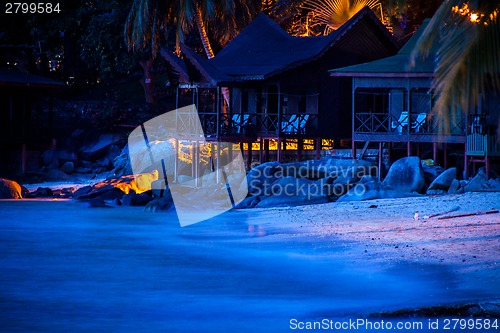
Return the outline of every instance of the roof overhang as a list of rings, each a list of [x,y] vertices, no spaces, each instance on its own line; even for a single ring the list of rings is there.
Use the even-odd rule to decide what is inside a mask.
[[[0,86],[16,87],[23,88],[30,88],[53,89],[63,89],[68,87],[65,83],[53,80],[49,78],[41,76],[28,73],[20,72],[16,70],[5,68],[0,68]]]
[[[373,73],[367,72],[369,73],[357,72],[330,72],[330,76],[335,77],[352,77],[375,78],[430,78],[434,78],[434,73],[389,73],[391,72],[383,73]]]

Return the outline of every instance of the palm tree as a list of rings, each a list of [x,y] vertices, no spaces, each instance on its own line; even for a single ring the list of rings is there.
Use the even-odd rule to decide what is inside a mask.
[[[245,26],[257,11],[258,6],[254,6],[255,1],[245,0],[134,0],[125,25],[125,38],[129,49],[137,51],[150,51],[151,58],[140,63],[144,70],[144,81],[147,99],[152,100],[152,93],[147,91],[146,84],[151,88],[152,79],[151,70],[154,59],[157,55],[162,42],[166,37],[167,24],[173,24],[176,28],[176,52],[179,53],[179,44],[184,41],[185,34],[193,30],[197,31],[208,59],[215,57],[208,35],[207,30],[211,31],[213,36],[223,45],[235,36],[241,27]],[[230,100],[227,89],[223,92],[227,103]]]
[[[305,9],[313,12],[315,20],[320,24],[324,24],[330,31],[338,29],[343,24],[363,8],[367,6],[373,9],[381,5],[380,0],[306,0],[302,6]]]
[[[433,88],[437,98],[434,108],[438,115],[445,120],[444,125],[448,126],[450,118],[458,117],[474,112],[488,91],[500,92],[500,16],[500,2],[488,0],[445,0],[436,13],[423,33],[419,41],[420,48],[414,51],[413,57],[422,56],[427,56],[433,46],[437,44],[435,76],[433,84]],[[449,127],[445,127],[446,132]]]

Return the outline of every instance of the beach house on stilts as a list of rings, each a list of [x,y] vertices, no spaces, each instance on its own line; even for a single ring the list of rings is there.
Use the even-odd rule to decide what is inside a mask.
[[[489,173],[491,159],[500,156],[500,149],[495,133],[500,110],[500,95],[492,93],[482,98],[483,103],[474,110],[448,117],[440,117],[432,111],[436,97],[431,90],[435,65],[434,59],[435,49],[424,59],[417,57],[413,64],[411,53],[417,45],[419,37],[429,22],[427,19],[402,49],[396,55],[367,63],[330,70],[331,76],[337,78],[352,78],[352,120],[351,124],[352,138],[352,155],[360,157],[370,144],[378,145],[380,164],[382,160],[382,152],[385,148],[391,160],[391,154],[395,148],[403,148],[408,156],[415,155],[425,158],[431,158],[446,167],[452,164],[463,165],[464,177],[468,177],[470,166],[475,167],[475,163],[483,163]],[[422,156],[424,151],[432,151],[432,156]],[[459,152],[451,156],[452,147],[454,152]],[[360,154],[355,155],[362,146]]]
[[[171,83],[177,88],[176,101],[177,108],[195,103],[207,141],[215,143],[219,141],[239,143],[249,167],[253,160],[259,161],[301,159],[306,155],[319,158],[324,150],[340,145],[343,139],[349,140],[351,136],[351,77],[329,75],[328,70],[362,63],[392,56],[399,50],[399,45],[372,11],[365,7],[338,29],[327,36],[305,37],[295,37],[288,34],[264,14],[259,14],[247,27],[213,58],[208,60],[183,45],[181,58],[165,49],[160,53],[169,65]]]

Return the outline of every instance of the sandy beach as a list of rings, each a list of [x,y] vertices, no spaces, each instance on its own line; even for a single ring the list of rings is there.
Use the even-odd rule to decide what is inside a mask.
[[[357,245],[344,253],[346,260],[357,262],[373,261],[390,264],[401,261],[425,264],[441,264],[450,266],[456,272],[487,270],[489,272],[500,272],[500,214],[485,214],[447,219],[440,219],[441,217],[489,211],[500,208],[500,193],[466,193],[457,195],[427,196],[412,198],[385,199],[359,202],[331,203],[282,209],[276,208],[279,217],[289,221],[309,234],[335,242],[342,241],[351,246],[352,242]],[[425,217],[454,209],[458,210],[429,219]],[[414,215],[418,210],[419,220],[414,220]],[[498,278],[499,274],[495,273],[492,277]]]

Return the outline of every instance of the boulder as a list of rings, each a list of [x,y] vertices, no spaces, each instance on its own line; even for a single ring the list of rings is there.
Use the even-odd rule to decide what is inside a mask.
[[[89,168],[91,169],[94,164],[95,163],[85,160],[80,160],[79,163],[82,166],[80,167]]]
[[[370,175],[366,175],[362,177],[361,176],[360,182],[363,183],[375,182],[379,182],[379,179],[377,177]]]
[[[395,190],[401,192],[420,192],[425,186],[425,182],[424,175],[419,157],[405,157],[394,162],[382,184],[384,188]]]
[[[249,171],[247,175],[248,193],[251,195],[269,195],[271,186],[275,181],[284,175],[278,167],[280,163],[276,162],[267,162],[259,165],[253,168]]]
[[[430,185],[427,190],[427,194],[430,194],[435,192],[432,191],[437,191],[435,193],[442,194],[449,190],[451,184],[455,180],[457,175],[457,171],[456,168],[449,168],[436,177],[432,183]]]
[[[282,206],[294,206],[311,204],[324,203],[328,202],[327,194],[323,186],[312,180],[301,178],[296,178],[288,176],[278,180],[271,186],[271,196],[262,199],[255,207],[260,208]]]
[[[36,191],[30,192],[29,195],[31,197],[49,197],[53,196],[53,192],[52,189],[45,187],[38,187]]]
[[[98,166],[103,168],[108,169],[112,167],[113,165],[112,160],[108,157],[107,156],[97,160],[96,162]]]
[[[440,189],[434,189],[430,190],[427,190],[426,193],[428,195],[442,195],[447,193],[447,191]]]
[[[103,191],[97,198],[100,198],[106,202],[111,202],[115,200],[122,200],[123,196],[124,198],[124,193],[120,190],[116,188],[113,188],[107,191]]]
[[[63,163],[67,161],[75,161],[77,160],[77,156],[75,153],[65,150],[54,149],[50,149],[43,152],[41,157],[43,165],[50,166],[49,168],[58,168],[61,162],[62,163]]]
[[[114,172],[115,176],[120,177],[126,175],[131,175],[134,173],[142,173],[149,172],[155,169],[162,169],[161,160],[155,161],[157,165],[151,165],[150,159],[149,150],[144,149],[144,145],[138,144],[132,146],[126,145],[118,156],[113,160]],[[165,166],[166,170],[174,170],[175,160],[175,149],[173,144],[169,141],[154,141],[150,143],[150,150],[154,152],[155,156],[159,156],[163,158],[163,162]],[[191,174],[191,165],[179,159],[177,167],[178,169],[178,174]],[[203,174],[203,168],[208,167],[208,163],[202,163],[200,173]],[[133,153],[133,159],[130,158],[130,153]]]
[[[361,160],[343,159],[327,157],[320,160],[313,160],[283,164],[278,167],[279,171],[282,173],[283,177],[290,176],[297,178],[306,178],[312,180],[331,178],[327,183],[330,183],[340,176],[344,175],[345,178],[353,167],[356,169],[355,175],[360,179],[363,175],[376,174],[376,170],[377,166],[372,162]]]
[[[346,194],[340,197],[336,202],[361,201],[379,199],[395,198],[414,197],[421,195],[415,192],[410,192],[403,190],[396,190],[388,188],[377,187],[377,184],[370,184],[368,187],[367,184],[360,183],[358,184]]]
[[[92,199],[98,197],[100,197],[109,192],[115,190],[115,186],[109,185],[95,184],[98,186],[92,186],[90,190],[88,192],[87,190],[87,186],[86,188],[77,190],[73,195],[74,198],[80,200],[87,200]],[[123,196],[124,192],[120,192],[122,193],[121,195]],[[84,192],[87,191],[86,193]]]
[[[109,151],[111,146],[119,144],[122,140],[122,136],[117,134],[105,133],[107,134],[101,134],[96,138],[86,143],[80,148],[79,153],[80,157],[87,160],[94,161],[104,157]]]
[[[62,188],[61,190],[64,196],[68,197],[72,196],[75,191],[75,188],[71,187],[65,187],[67,188]]]
[[[352,168],[356,168],[357,177],[361,178],[366,175],[371,175],[375,176],[378,172],[378,167],[376,163],[370,161],[354,159],[344,159],[338,158],[327,157],[321,160],[321,167],[327,170],[328,175],[335,178],[343,174],[345,175],[347,170],[349,170]]]
[[[493,179],[493,178],[489,180],[488,183],[491,189],[495,191],[500,191],[500,178]]]
[[[339,173],[337,178],[333,181],[333,184],[339,184],[344,185],[353,184],[357,182],[363,177],[371,177],[371,175],[367,175],[365,167],[361,166],[356,166],[358,167],[353,167],[343,170]]]
[[[114,208],[114,207],[107,204],[106,203],[102,198],[98,197],[89,201],[89,208]]]
[[[60,169],[62,171],[67,174],[71,174],[75,171],[75,167],[73,162],[69,161],[67,162],[65,162]]]
[[[422,162],[421,160],[422,168],[422,169],[424,173],[425,183],[429,185],[430,184],[443,172],[446,170],[439,165],[435,165],[433,160],[423,160]]]
[[[158,179],[158,173],[156,170],[150,173],[140,174],[134,176],[130,175],[117,178],[108,179],[104,181],[94,184],[91,189],[83,193],[78,190],[73,196],[81,200],[85,200],[101,196],[105,193],[114,189],[121,191],[121,195],[130,193],[132,191],[139,194],[151,190],[152,183]]]
[[[252,208],[256,206],[260,201],[260,198],[257,196],[249,196],[247,197],[237,205],[236,204],[235,209],[239,209]]]
[[[92,173],[92,169],[91,168],[83,167],[79,167],[74,170],[76,173],[83,174],[88,174]]]
[[[56,169],[52,169],[50,170],[49,170],[45,173],[44,178],[45,181],[53,181],[68,180],[72,177],[60,170]]]
[[[195,179],[191,176],[187,175],[178,175],[177,179],[177,183],[181,184],[184,183],[189,182],[194,180]]]
[[[78,189],[73,193],[73,197],[74,199],[78,199],[79,197],[88,193],[92,190],[92,186],[88,185],[83,187],[82,187]]]
[[[321,167],[321,162],[316,160],[308,160],[310,161],[288,163],[277,166],[279,172],[281,173],[283,177],[306,178],[312,180],[316,180],[327,177],[328,173],[326,169]]]
[[[144,209],[146,212],[158,212],[174,210],[174,206],[172,198],[167,196],[156,198],[155,198],[146,205]]]
[[[135,192],[131,191],[131,192],[123,196],[122,201],[123,206],[146,206],[149,202],[153,200],[153,199],[150,195],[146,193],[136,194]]]
[[[120,155],[122,150],[117,146],[118,145],[112,144],[108,149],[107,155],[106,156],[111,162],[117,157]]]
[[[488,183],[484,167],[481,167],[475,177],[467,183],[464,187],[464,191],[467,192],[474,192],[486,190],[490,189],[490,185]]]
[[[349,184],[345,185],[339,184],[325,184],[327,185],[323,185],[323,190],[325,193],[329,201],[335,201],[340,197],[345,194],[349,192],[349,190],[353,187],[357,185],[353,184]]]
[[[50,162],[46,167],[47,170],[58,169],[59,167],[59,163],[56,159],[55,161]]]
[[[0,178],[0,199],[22,199],[22,188],[17,182],[3,178]]]
[[[447,193],[450,194],[459,194],[464,193],[464,187],[462,187],[460,180],[454,179],[450,185],[450,186]]]
[[[279,195],[285,193],[291,196],[295,195],[298,188],[304,187],[315,186],[319,186],[315,181],[304,178],[295,178],[291,176],[287,176],[276,180],[271,186],[269,195]]]

